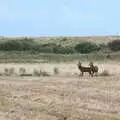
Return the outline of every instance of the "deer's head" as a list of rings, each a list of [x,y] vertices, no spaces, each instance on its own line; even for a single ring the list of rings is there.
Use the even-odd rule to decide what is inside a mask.
[[[79,66],[81,66],[81,62],[79,60],[78,65]]]
[[[90,61],[89,66],[93,66],[93,62],[91,62]]]

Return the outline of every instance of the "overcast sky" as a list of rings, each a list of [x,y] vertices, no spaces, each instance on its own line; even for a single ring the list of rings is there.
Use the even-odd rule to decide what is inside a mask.
[[[0,0],[0,36],[71,36],[102,35],[115,35],[119,34],[120,30],[120,0]]]

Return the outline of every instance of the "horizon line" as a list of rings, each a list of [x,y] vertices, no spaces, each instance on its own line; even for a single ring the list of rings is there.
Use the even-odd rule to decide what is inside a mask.
[[[31,36],[28,35],[24,36],[0,36],[0,38],[34,38],[47,37],[45,38],[50,37],[111,37],[109,36],[114,37],[120,37],[120,35],[39,35]]]

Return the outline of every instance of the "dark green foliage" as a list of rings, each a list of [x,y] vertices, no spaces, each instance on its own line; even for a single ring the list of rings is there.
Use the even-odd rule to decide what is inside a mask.
[[[93,43],[89,42],[85,42],[83,43],[78,44],[75,46],[75,50],[80,53],[91,53],[91,52],[100,50],[100,47]]]
[[[63,41],[67,41],[67,37],[63,37],[62,40]]]
[[[74,49],[69,47],[63,47],[60,45],[59,45],[55,47],[53,52],[56,53],[57,53],[60,54],[58,53],[65,54],[74,53]]]
[[[105,49],[109,47],[105,44],[103,43],[98,45],[100,46],[98,47],[101,49]]]
[[[63,54],[67,54],[75,52],[74,51],[72,48],[68,47],[64,47],[60,45],[52,44],[54,43],[48,43],[50,44],[45,44],[40,47],[42,48],[39,48],[40,52],[50,53],[54,53],[59,54],[59,53]]]
[[[19,50],[20,48],[20,44],[19,46],[18,42],[14,41],[15,42],[11,41],[6,41],[8,42],[2,43],[0,45],[0,50],[6,50],[4,51],[13,50]]]
[[[59,53],[63,54],[72,53],[74,52],[72,48],[66,47],[62,47],[61,45],[57,45],[52,43],[47,43],[49,44],[45,44],[43,45],[39,44],[35,46],[34,46],[33,50],[36,51],[38,51],[42,53]]]
[[[24,40],[9,40],[2,43],[0,43],[0,50],[9,51],[13,50],[18,51],[24,51],[29,50],[34,47],[32,46],[35,44],[34,41],[30,40],[29,41],[26,37]]]
[[[116,40],[115,40],[111,42],[108,43],[108,47],[113,51],[120,51],[120,40],[118,39]]]
[[[33,40],[31,39],[29,40],[28,38],[24,38],[24,40],[10,40],[0,43],[0,50],[5,51],[31,51],[31,53],[39,52],[42,53],[57,53],[66,54],[73,53],[74,51],[74,49],[69,47],[64,47],[60,45],[57,45],[53,43],[43,44],[39,44]]]
[[[21,38],[23,39],[11,40],[7,40],[3,42],[0,42],[0,50],[3,51],[30,51],[31,54],[40,53],[49,53],[64,54],[80,53],[88,53],[92,52],[97,51],[104,48],[105,47],[107,47],[103,44],[104,45],[99,45],[99,46],[95,44],[90,42],[86,42],[78,44],[74,47],[66,46],[62,46],[60,43],[59,45],[54,43],[50,43],[44,44],[36,42],[36,41],[29,38]],[[64,37],[63,40],[65,40],[68,38]]]

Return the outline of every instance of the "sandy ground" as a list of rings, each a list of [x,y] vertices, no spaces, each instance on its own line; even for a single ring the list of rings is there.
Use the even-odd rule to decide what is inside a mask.
[[[120,65],[115,63],[109,63],[107,64],[103,63],[99,64],[100,72],[105,69],[112,73],[111,75],[107,76],[99,76],[91,77],[86,74],[84,77],[80,77],[73,73],[79,73],[78,69],[77,69],[75,64],[71,63],[66,64],[60,63],[62,64],[49,64],[33,64],[32,65],[28,64],[24,65],[25,64],[0,64],[1,68],[1,72],[5,67],[12,67],[16,68],[16,72],[18,72],[19,67],[24,67],[28,70],[32,71],[33,67],[37,69],[38,65],[41,69],[44,69],[52,74],[53,72],[53,68],[56,67],[60,69],[60,75],[52,75],[48,77],[39,77],[29,76],[24,77],[16,76],[0,76],[0,120],[119,120],[120,118]],[[87,63],[84,64],[87,65]]]

